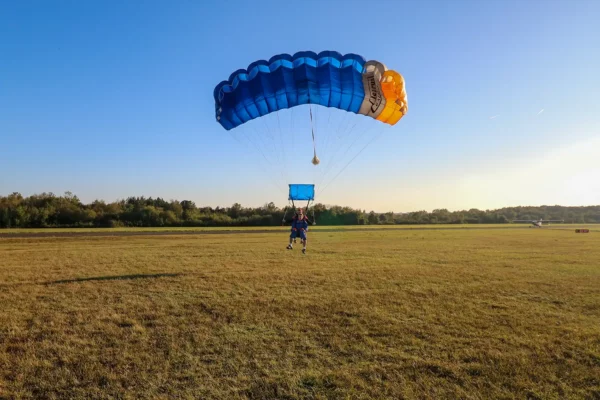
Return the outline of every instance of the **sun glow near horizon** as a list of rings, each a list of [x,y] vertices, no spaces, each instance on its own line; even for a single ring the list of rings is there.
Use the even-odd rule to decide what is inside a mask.
[[[475,208],[484,209],[495,209],[516,206],[531,206],[552,205],[575,206],[600,204],[600,136],[573,143],[572,145],[544,153],[532,152],[531,156],[517,161],[512,160],[502,167],[484,168],[456,178],[455,182],[447,182],[441,185],[425,186],[417,196],[421,198],[422,209],[446,208],[454,210]]]

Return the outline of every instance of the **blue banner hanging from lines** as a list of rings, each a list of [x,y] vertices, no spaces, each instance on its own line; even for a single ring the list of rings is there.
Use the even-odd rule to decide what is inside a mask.
[[[314,200],[314,194],[315,196],[314,188],[314,184],[289,184],[289,200]]]

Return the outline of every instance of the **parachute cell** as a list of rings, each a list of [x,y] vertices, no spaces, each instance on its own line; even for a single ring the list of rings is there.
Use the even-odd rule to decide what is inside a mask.
[[[272,57],[269,61],[259,60],[249,65],[247,69],[234,72],[229,79],[218,84],[214,91],[216,118],[225,129],[230,130],[251,120],[277,111],[305,104],[314,104],[369,116],[382,122],[393,125],[408,111],[403,77],[396,72],[389,70],[381,63],[374,61],[366,62],[364,58],[355,54],[342,55],[337,52],[325,51],[318,54],[313,52],[300,52],[293,55],[283,54]]]

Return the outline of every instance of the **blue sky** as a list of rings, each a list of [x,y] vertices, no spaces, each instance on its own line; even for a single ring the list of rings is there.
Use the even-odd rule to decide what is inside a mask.
[[[487,208],[517,205],[561,204],[566,205],[600,204],[600,114],[599,110],[600,72],[600,1],[382,1],[371,7],[360,1],[247,2],[141,1],[25,1],[0,3],[0,195],[18,191],[24,194],[71,191],[87,202],[97,198],[110,201],[132,195],[194,200],[203,205],[286,203],[286,197],[269,182],[276,180],[284,186],[286,177],[272,167],[260,168],[261,153],[238,142],[214,120],[213,86],[253,61],[302,50],[352,52],[380,61],[405,76],[410,111],[396,126],[388,128],[324,190],[318,201],[380,211]],[[300,109],[293,119],[295,132],[284,138],[288,169],[296,181],[313,179],[308,121]],[[317,134],[331,129],[322,121]],[[325,165],[328,153],[319,154]]]

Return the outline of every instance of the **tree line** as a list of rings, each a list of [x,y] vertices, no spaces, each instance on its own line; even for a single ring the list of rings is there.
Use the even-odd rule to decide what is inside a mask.
[[[50,193],[37,194],[25,197],[18,193],[13,193],[7,196],[0,196],[0,228],[90,227],[153,227],[202,226],[210,227],[223,226],[272,226],[281,225],[284,216],[291,217],[293,211],[275,206],[272,202],[257,208],[248,208],[236,203],[229,207],[202,207],[189,200],[178,201],[159,198],[133,197],[109,203],[99,200],[84,205],[73,193],[67,192],[61,196]],[[446,209],[437,209],[430,212],[422,211],[403,213],[379,213],[347,207],[316,204],[310,209],[309,218],[314,218],[319,225],[364,225],[387,224],[457,224],[508,223],[516,219],[531,220],[543,218],[563,220],[567,223],[600,223],[600,206],[566,207],[562,206],[510,207],[493,210],[482,210],[474,209],[450,212]]]

